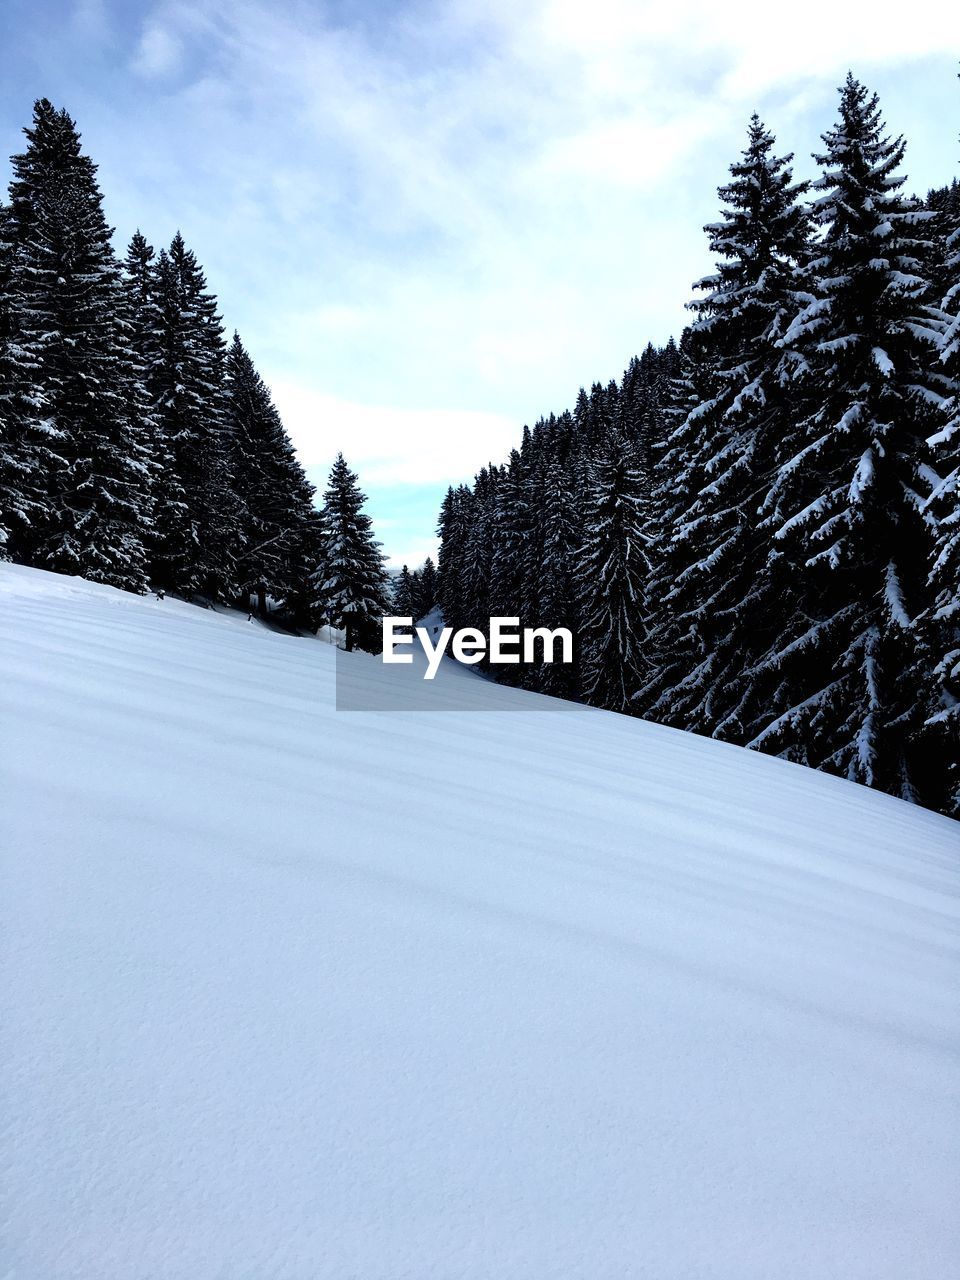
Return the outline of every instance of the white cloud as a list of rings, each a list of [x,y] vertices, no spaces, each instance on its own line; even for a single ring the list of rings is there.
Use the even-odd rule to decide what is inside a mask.
[[[169,76],[176,72],[180,67],[183,55],[183,47],[180,40],[170,29],[159,23],[149,23],[143,31],[133,61],[133,69],[139,75],[149,79],[157,79]]]
[[[807,0],[789,25],[769,0],[524,0],[445,0],[388,6],[356,3],[333,10],[319,0],[167,0],[148,9],[131,68],[138,79],[123,109],[80,124],[101,169],[112,220],[127,234],[138,224],[159,243],[180,227],[206,267],[229,327],[236,326],[269,381],[306,462],[325,466],[341,446],[369,484],[445,483],[465,478],[516,443],[522,423],[573,404],[579,385],[618,376],[635,350],[680,329],[691,284],[710,267],[702,225],[716,217],[716,188],[741,147],[748,115],[756,107],[809,174],[807,155],[834,114],[834,88],[850,65],[869,82],[884,72],[883,103],[896,130],[906,129],[923,183],[950,177],[937,132],[953,98],[960,29],[957,7],[929,6],[923,21],[905,22],[901,5]]]
[[[271,392],[305,466],[328,466],[341,449],[352,466],[360,472],[363,483],[371,486],[420,485],[448,485],[470,476],[491,457],[500,461],[517,442],[517,423],[513,418],[464,410],[404,409],[346,401],[289,381],[274,382]]]
[[[106,0],[74,0],[61,32],[37,16],[22,70],[76,113],[122,241],[138,226],[159,246],[180,228],[206,269],[229,329],[236,327],[269,382],[305,462],[324,471],[341,447],[377,496],[377,510],[396,552],[413,561],[430,542],[437,504],[422,488],[464,480],[517,443],[521,424],[573,404],[579,385],[618,376],[634,352],[682,327],[692,282],[711,268],[702,225],[716,219],[716,190],[742,146],[748,115],[757,108],[804,175],[835,110],[835,87],[850,67],[877,89],[892,129],[906,132],[913,189],[952,177],[952,130],[942,131],[955,106],[960,7],[935,0],[914,20],[890,0],[808,0],[791,11],[761,0],[424,0],[230,0],[146,0],[125,14]],[[107,91],[99,76],[107,51],[117,60]],[[10,153],[23,121],[9,119]]]

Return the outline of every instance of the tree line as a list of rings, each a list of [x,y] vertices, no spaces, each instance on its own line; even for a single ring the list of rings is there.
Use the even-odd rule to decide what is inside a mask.
[[[716,272],[694,286],[693,321],[680,338],[632,359],[621,380],[580,392],[574,410],[540,419],[504,464],[484,466],[473,483],[448,490],[440,515],[439,594],[448,625],[487,628],[490,615],[518,616],[524,625],[569,626],[577,638],[574,667],[538,664],[494,668],[496,678],[755,748],[960,816],[960,185],[956,182],[921,199],[903,193],[905,142],[887,133],[877,98],[850,74],[840,91],[839,116],[824,135],[817,181],[797,182],[771,131],[754,115],[743,152],[720,191],[720,220],[706,228]]]
[[[13,158],[8,200],[0,205],[0,556],[139,593],[152,587],[200,601],[238,603],[313,629],[325,623],[344,630],[347,647],[377,647],[380,615],[388,608],[389,583],[356,476],[338,454],[320,507],[266,386],[237,333],[229,343],[203,270],[179,233],[157,254],[138,230],[121,261],[114,251],[93,161],[83,153],[75,122],[44,98],[36,103],[25,150]]]

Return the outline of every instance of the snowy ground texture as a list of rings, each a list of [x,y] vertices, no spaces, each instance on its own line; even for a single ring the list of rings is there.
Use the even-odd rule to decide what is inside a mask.
[[[601,712],[567,706],[542,715],[538,698],[494,687],[447,662],[435,686],[513,714],[334,713],[332,649],[168,600],[138,599],[73,579],[0,565],[0,715],[2,719],[2,1184],[6,1214],[0,1268],[4,1280],[608,1280],[947,1280],[960,1258],[956,932],[960,826],[882,795],[757,755]],[[376,658],[351,660],[360,684],[387,677]]]

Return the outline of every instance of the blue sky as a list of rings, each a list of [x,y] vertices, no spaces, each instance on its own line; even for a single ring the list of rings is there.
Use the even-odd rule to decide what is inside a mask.
[[[74,114],[96,161],[120,246],[137,226],[158,246],[179,228],[204,265],[230,330],[237,327],[271,387],[306,466],[319,483],[339,447],[361,474],[378,531],[393,562],[417,562],[434,547],[433,532],[441,494],[517,442],[522,424],[572,405],[579,385],[618,376],[633,353],[681,328],[691,281],[711,268],[701,224],[717,217],[716,189],[740,149],[750,112],[757,109],[806,177],[816,170],[809,156],[834,116],[837,85],[849,67],[878,91],[891,129],[906,134],[911,189],[947,182],[958,170],[960,5],[924,5],[905,29],[903,3],[804,0],[788,28],[770,0],[589,0],[449,0],[445,3],[375,3],[370,0],[199,0],[152,3],[106,0],[1,0],[0,155],[18,150],[34,97],[45,95]]]

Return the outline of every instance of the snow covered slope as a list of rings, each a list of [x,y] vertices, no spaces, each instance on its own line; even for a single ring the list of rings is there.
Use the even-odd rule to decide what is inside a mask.
[[[434,688],[468,710],[429,715],[334,712],[332,649],[218,614],[0,565],[0,717],[2,721],[2,1164],[6,1217],[0,1273],[7,1280],[540,1280],[642,1277],[652,1280],[945,1280],[958,1263],[957,900],[960,826],[829,777],[659,727],[496,688],[447,662]],[[359,688],[387,678],[380,661],[360,654],[341,660]]]

